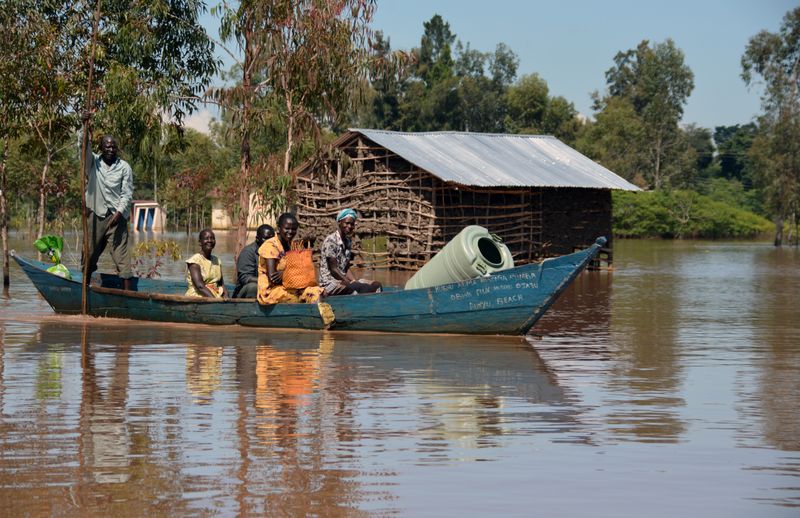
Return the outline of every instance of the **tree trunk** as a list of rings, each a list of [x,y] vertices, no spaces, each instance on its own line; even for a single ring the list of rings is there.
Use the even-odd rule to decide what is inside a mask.
[[[285,99],[287,110],[287,145],[284,157],[284,175],[289,175],[290,171],[291,154],[293,146],[294,121],[294,117],[292,113],[293,108],[292,103],[291,95],[287,94]]]
[[[241,155],[240,176],[243,186],[239,194],[239,205],[238,218],[236,224],[236,242],[234,252],[234,265],[238,258],[239,254],[246,244],[247,230],[247,225],[249,217],[249,189],[245,186],[249,185],[248,179],[250,171],[249,130],[244,130]]]
[[[235,265],[241,251],[246,244],[247,232],[247,226],[249,218],[250,200],[250,183],[251,166],[250,143],[250,124],[249,119],[252,102],[252,72],[254,56],[254,51],[250,33],[246,31],[244,37],[244,59],[242,75],[242,88],[245,93],[242,108],[242,127],[240,157],[239,216],[236,223],[236,239],[234,253],[234,275],[239,274],[235,270]]]
[[[33,209],[29,203],[26,207],[26,220],[27,224],[26,229],[26,235],[32,238],[33,234],[33,224],[34,226]]]
[[[39,189],[40,189],[39,198],[39,204],[37,218],[37,227],[38,231],[35,237],[40,238],[44,233],[45,221],[46,189],[46,181],[52,159],[51,155],[48,151],[46,154],[46,160],[42,170]],[[41,261],[41,253],[39,253],[40,259]]]
[[[775,222],[776,231],[774,241],[774,246],[779,247],[777,246],[782,246],[783,221],[783,217],[779,215],[776,219]]]
[[[662,139],[660,135],[656,138],[655,151],[654,180],[654,189],[657,190],[661,189],[662,185],[661,170],[662,141]]]
[[[10,269],[9,258],[8,235],[8,227],[7,200],[5,195],[7,182],[6,167],[6,162],[8,146],[8,136],[3,140],[3,147],[0,153],[0,234],[2,238],[3,268],[3,285],[6,289],[10,284]]]

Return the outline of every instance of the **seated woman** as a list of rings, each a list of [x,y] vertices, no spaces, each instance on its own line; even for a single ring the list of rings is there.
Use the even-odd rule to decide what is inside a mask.
[[[187,265],[186,278],[188,286],[185,296],[221,298],[229,298],[223,279],[221,264],[219,258],[211,254],[216,244],[215,234],[209,229],[203,229],[199,234],[199,243],[201,252],[194,255],[186,261]]]
[[[320,271],[320,283],[324,290],[324,297],[357,293],[373,293],[381,290],[382,286],[380,282],[363,279],[357,280],[349,270],[351,265],[350,261],[352,257],[352,242],[349,236],[353,234],[357,217],[355,210],[348,208],[339,212],[337,219],[338,230],[327,236],[324,241],[321,248]]]
[[[318,301],[323,289],[317,286],[294,289],[283,286],[283,276],[286,265],[285,256],[288,251],[292,250],[292,242],[298,231],[299,223],[295,216],[289,213],[284,213],[277,220],[277,235],[263,243],[258,251],[259,258],[258,267],[258,290],[257,299],[260,304],[293,303],[314,303]]]

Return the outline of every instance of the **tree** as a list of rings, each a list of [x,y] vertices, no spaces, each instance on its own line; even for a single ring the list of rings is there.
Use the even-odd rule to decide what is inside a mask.
[[[452,58],[452,46],[456,38],[455,34],[451,32],[449,24],[440,15],[436,14],[428,21],[423,23],[424,30],[417,53],[418,58],[417,69],[417,74],[425,83],[429,89],[438,83],[453,76],[454,62]]]
[[[775,221],[776,229],[774,245],[781,246],[784,221],[788,218],[796,222],[800,200],[800,7],[786,13],[778,33],[763,31],[750,39],[741,60],[743,81],[749,86],[755,82],[757,76],[763,80],[765,86],[762,98],[763,115],[759,119],[761,132],[754,140],[749,153],[759,183],[763,186],[768,207]]]
[[[576,144],[577,149],[627,180],[641,187],[645,187],[647,183],[645,170],[650,169],[646,154],[642,152],[645,146],[646,131],[643,123],[629,99],[622,97],[610,97],[601,111],[597,113],[595,122],[587,127],[578,138]]]
[[[117,109],[133,100],[130,96],[134,92],[138,98],[146,97],[152,100],[156,109],[179,124],[185,115],[195,109],[211,78],[217,71],[218,63],[213,54],[214,46],[198,19],[205,10],[203,0],[115,0],[102,3],[101,34],[97,65],[98,83],[104,86],[99,103],[111,103]],[[109,116],[116,121],[121,117]],[[110,88],[112,81],[117,82]]]
[[[542,121],[542,133],[555,136],[569,145],[573,145],[581,129],[583,123],[579,118],[573,103],[568,101],[563,96],[550,97]]]
[[[397,67],[392,65],[395,56],[392,52],[389,38],[384,39],[382,31],[376,31],[373,46],[373,51],[376,58],[373,62],[370,72],[370,82],[375,94],[371,101],[371,109],[374,119],[368,122],[368,126],[390,129],[396,129],[396,125],[400,116],[399,112],[401,87],[397,72]]]
[[[413,49],[412,54],[416,59],[416,65],[409,68],[409,74],[400,77],[397,110],[398,115],[392,124],[382,126],[405,131],[476,131],[501,133],[505,131],[504,121],[506,112],[505,91],[515,78],[519,61],[515,53],[504,43],[497,44],[494,52],[484,52],[471,48],[470,44],[458,41],[449,24],[438,15],[434,15],[430,20],[424,23],[424,31],[418,48]]]
[[[728,179],[739,180],[747,189],[752,188],[753,184],[752,173],[748,165],[747,155],[758,130],[756,124],[749,123],[743,125],[719,126],[715,128],[713,138],[717,149],[720,171],[720,176]]]
[[[24,0],[8,0],[0,11],[0,24],[3,28],[4,36],[0,40],[0,119],[0,234],[3,244],[3,285],[8,286],[10,282],[8,242],[8,230],[9,208],[7,195],[9,182],[9,171],[7,167],[7,160],[11,139],[21,133],[25,125],[25,115],[31,103],[35,102],[41,90],[36,87],[36,76],[19,72],[37,68],[36,54],[32,51],[37,48],[37,40],[41,37],[36,31],[37,25],[29,23],[36,12],[32,3]]]
[[[176,124],[196,106],[197,97],[216,70],[211,44],[197,20],[204,5],[200,0],[121,0],[64,2],[55,0],[9,0],[3,7],[3,27],[9,29],[4,42],[3,77],[9,80],[3,89],[4,106],[14,102],[18,125],[38,141],[36,153],[44,158],[39,176],[38,230],[44,230],[49,195],[66,193],[61,182],[54,182],[49,178],[59,153],[72,145],[79,112],[98,110],[97,126],[103,131],[114,133],[121,145],[138,157],[156,157],[154,145],[161,140],[163,118],[168,117]],[[91,106],[87,105],[87,79],[91,64],[96,93]],[[96,52],[91,60],[92,26],[95,12],[99,13]]]
[[[506,130],[513,133],[532,134],[545,134],[552,135],[569,144],[573,144],[581,124],[577,117],[577,112],[572,104],[562,97],[550,97],[549,88],[545,80],[535,73],[521,77],[516,83],[507,88],[505,92],[505,101],[506,107],[505,126]]]
[[[666,42],[652,45],[645,39],[634,49],[618,53],[614,59],[615,65],[606,72],[608,92],[604,98],[595,95],[595,108],[601,110],[608,106],[610,100],[616,98],[627,99],[640,122],[643,133],[641,147],[638,151],[648,163],[642,174],[647,184],[657,189],[668,186],[671,178],[682,172],[678,166],[686,151],[686,140],[682,138],[678,124],[683,116],[683,108],[694,86],[692,72],[684,63],[684,54],[670,38]]]
[[[469,131],[500,133],[505,132],[504,121],[505,106],[502,89],[498,90],[492,80],[485,76],[467,76],[459,78],[457,92],[459,100],[458,111],[452,118],[460,120],[460,126],[454,129]]]
[[[488,58],[488,54],[470,48],[469,42],[465,45],[459,40],[456,45],[456,58],[454,71],[457,76],[478,78],[484,76],[484,72]]]
[[[682,131],[687,141],[691,151],[696,157],[695,162],[688,167],[697,173],[697,180],[708,178],[711,174],[711,171],[714,164],[714,156],[715,150],[712,135],[710,130],[693,124],[689,124],[684,127]],[[687,181],[685,186],[695,186],[693,182]],[[691,180],[687,177],[686,180]]]
[[[74,98],[72,92],[75,88],[73,70],[79,66],[79,56],[70,50],[59,48],[59,27],[53,24],[58,23],[60,17],[34,11],[29,11],[27,23],[35,27],[35,62],[25,71],[35,83],[39,92],[26,103],[24,116],[29,130],[35,137],[40,146],[38,150],[44,159],[39,178],[39,198],[37,218],[37,236],[44,235],[45,228],[47,195],[52,185],[49,181],[51,166],[59,153],[74,145],[72,139],[77,120],[70,112]]]
[[[522,76],[517,83],[508,88],[505,95],[505,99],[508,111],[505,123],[506,128],[513,133],[523,133],[536,134],[541,132],[542,123],[549,101],[549,89],[546,81],[536,73]]]
[[[159,184],[165,183],[158,173],[164,170],[165,157],[180,140],[180,128],[184,116],[196,108],[202,94],[217,70],[218,63],[213,54],[214,45],[199,22],[199,16],[206,10],[203,0],[119,0],[101,2],[101,26],[95,70],[99,89],[97,104],[99,117],[95,124],[104,132],[113,134],[137,173],[137,191],[143,191],[157,199]]]
[[[250,145],[253,126],[269,112],[256,109],[256,101],[269,95],[281,100],[280,112],[285,122],[285,148],[281,164],[271,156],[259,167],[270,169],[266,177],[289,176],[295,147],[309,133],[319,142],[321,138],[321,126],[354,105],[358,89],[366,78],[371,32],[368,27],[374,8],[374,0],[340,0],[332,2],[323,0],[244,0],[235,8],[224,2],[215,12],[221,16],[220,34],[224,41],[236,43],[243,54],[242,58],[231,52],[241,71],[241,82],[231,87],[211,90],[208,95],[233,114],[232,118],[240,138],[239,199],[240,210],[236,222],[236,257],[245,244],[249,211],[249,200],[259,168],[253,168]]]
[[[491,79],[498,91],[506,88],[515,80],[519,64],[519,60],[516,54],[504,43],[499,43],[496,47],[495,52],[489,56],[488,68],[491,73]]]
[[[10,67],[5,73],[10,74],[4,101],[9,102],[16,100],[15,106],[20,132],[30,132],[39,144],[35,156],[45,156],[39,176],[39,204],[37,220],[37,235],[42,235],[44,228],[46,195],[49,187],[48,172],[57,153],[70,145],[71,131],[76,122],[69,115],[72,85],[70,71],[78,66],[78,55],[71,49],[64,49],[59,37],[64,6],[53,2],[42,2],[41,5],[29,0],[15,0],[9,3],[4,24],[9,30],[8,46],[3,53],[11,58],[4,63]]]

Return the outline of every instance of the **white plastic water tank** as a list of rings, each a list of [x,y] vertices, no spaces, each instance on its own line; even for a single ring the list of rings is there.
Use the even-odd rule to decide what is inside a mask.
[[[405,290],[430,287],[475,278],[498,271],[512,268],[514,264],[511,252],[498,236],[489,233],[486,228],[474,224],[465,228],[458,234],[438,253],[405,283]]]

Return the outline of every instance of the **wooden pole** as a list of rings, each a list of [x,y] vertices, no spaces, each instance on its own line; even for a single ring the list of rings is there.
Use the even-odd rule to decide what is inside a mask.
[[[93,20],[91,50],[90,50],[86,100],[85,106],[88,118],[84,119],[81,153],[81,189],[83,232],[83,267],[81,311],[82,315],[87,315],[87,295],[89,279],[89,243],[86,198],[87,168],[88,164],[87,149],[91,144],[89,140],[89,135],[91,123],[91,111],[93,103],[92,89],[93,85],[94,58],[100,14],[100,0],[97,0]]]
[[[0,151],[0,238],[2,242],[3,285],[4,293],[8,291],[10,283],[9,254],[8,245],[8,206],[6,193],[7,187],[7,179],[6,162],[9,143],[9,138],[7,135],[3,138],[2,145],[2,151]]]

